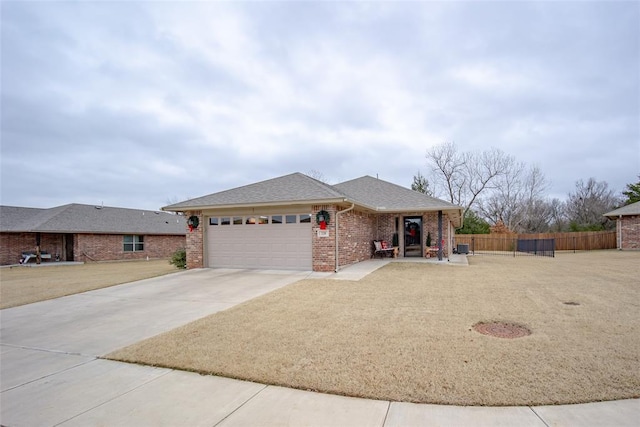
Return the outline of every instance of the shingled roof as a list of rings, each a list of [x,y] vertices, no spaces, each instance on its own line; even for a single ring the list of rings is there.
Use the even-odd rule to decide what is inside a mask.
[[[407,211],[444,210],[459,209],[459,206],[389,182],[369,176],[366,176],[334,185],[334,187],[342,193],[359,204],[373,208],[378,211]]]
[[[640,215],[640,201],[622,207],[602,215],[611,218],[616,218],[620,216]]]
[[[301,173],[294,173],[288,175],[200,197],[164,207],[163,210],[177,211],[247,207],[262,205],[266,206],[296,204],[354,203],[360,207],[371,211],[392,213],[407,212],[442,211],[448,213],[456,226],[461,226],[462,208],[453,204],[371,176],[366,176],[334,185],[329,185]]]
[[[282,204],[295,204],[315,202],[336,202],[343,201],[345,196],[330,186],[322,182],[301,173],[291,174],[228,190],[185,201],[167,206],[161,209],[169,211],[191,210],[205,208],[214,208]]]
[[[62,206],[46,209],[6,206],[0,206],[0,231],[7,232],[79,233],[112,234],[178,235],[186,234],[185,217],[162,212],[112,207],[77,204],[68,204]]]

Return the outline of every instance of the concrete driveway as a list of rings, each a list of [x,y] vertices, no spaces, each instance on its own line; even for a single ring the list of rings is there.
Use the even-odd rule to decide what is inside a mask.
[[[308,272],[299,272],[205,269],[188,271],[0,311],[0,424],[7,426],[252,426],[260,425],[361,426],[458,425],[524,425],[545,427],[556,425],[635,425],[640,415],[640,400],[546,407],[462,407],[427,405],[360,399],[302,391],[168,369],[135,365],[99,359],[99,356],[219,311],[304,278],[319,276]],[[382,264],[372,262],[328,277],[337,279],[364,275]]]
[[[90,409],[82,403],[96,385],[100,391],[91,405],[118,394],[117,384],[104,383],[108,389],[103,394],[98,385],[100,377],[111,377],[110,381],[117,383],[116,376],[127,375],[128,371],[142,372],[140,379],[136,375],[121,385],[125,390],[160,375],[160,370],[100,360],[96,358],[122,347],[169,330],[243,302],[309,276],[310,272],[263,271],[222,269],[199,269],[186,271],[60,298],[7,309],[0,311],[0,352],[1,424],[9,426],[18,425],[54,425],[78,414],[74,408],[79,405],[83,410]],[[61,405],[65,395],[73,389],[70,400],[78,403]],[[73,382],[86,386],[86,390],[74,389]]]

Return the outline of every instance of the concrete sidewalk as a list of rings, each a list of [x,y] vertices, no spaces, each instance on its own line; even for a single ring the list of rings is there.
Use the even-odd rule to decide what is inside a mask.
[[[4,426],[163,426],[273,426],[277,425],[342,426],[483,425],[578,426],[635,426],[640,418],[640,399],[578,405],[530,407],[466,407],[427,405],[360,399],[316,393],[167,369],[102,360],[98,356],[221,310],[314,274],[271,271],[217,270],[188,271],[0,311],[1,328],[0,359],[0,423]],[[358,277],[389,262],[384,260],[372,260],[324,277]]]

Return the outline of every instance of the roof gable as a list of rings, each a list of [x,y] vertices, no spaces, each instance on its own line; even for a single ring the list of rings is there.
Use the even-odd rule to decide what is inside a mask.
[[[227,206],[252,205],[266,204],[305,203],[320,201],[344,199],[344,196],[329,185],[301,173],[291,174],[232,189],[219,192],[164,207],[163,209],[172,211],[208,207],[213,208]]]
[[[124,208],[95,206],[79,204],[69,204],[47,209],[40,209],[4,206],[0,206],[0,215],[2,219],[0,231],[11,232],[83,233],[112,234],[161,234],[176,235],[185,234],[186,225],[184,217],[163,212],[159,212]]]

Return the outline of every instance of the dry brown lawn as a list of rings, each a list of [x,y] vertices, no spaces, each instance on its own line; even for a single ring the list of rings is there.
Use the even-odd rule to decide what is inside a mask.
[[[108,262],[76,265],[53,265],[4,267],[0,269],[0,309],[12,307],[92,290],[166,274],[178,271],[175,266],[169,264],[168,260]]]
[[[464,405],[528,405],[561,404],[640,397],[640,252],[605,251],[558,255],[554,258],[481,256],[471,257],[469,267],[410,263],[392,263],[359,281],[305,280],[108,355],[112,359],[181,369],[328,393],[385,400]],[[499,320],[528,326],[532,334],[515,340],[479,335],[471,327],[478,322]]]

